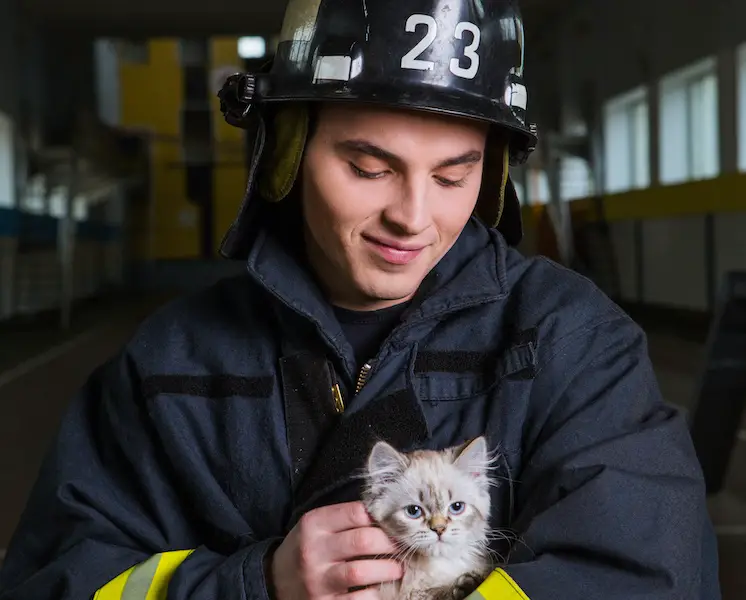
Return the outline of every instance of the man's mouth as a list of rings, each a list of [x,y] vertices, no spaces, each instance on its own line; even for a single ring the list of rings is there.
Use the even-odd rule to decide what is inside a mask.
[[[363,238],[373,251],[387,262],[391,264],[400,265],[408,264],[417,258],[426,246],[419,244],[412,244],[386,238],[369,236],[363,236]]]

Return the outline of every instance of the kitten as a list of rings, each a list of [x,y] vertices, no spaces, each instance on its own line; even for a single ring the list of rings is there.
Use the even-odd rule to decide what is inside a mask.
[[[370,515],[396,543],[405,568],[403,580],[383,584],[380,591],[382,600],[462,600],[477,588],[491,571],[488,546],[490,498],[488,473],[491,463],[485,438],[481,436],[464,446],[437,451],[416,451],[404,455],[385,442],[377,442],[368,458],[363,501]]]

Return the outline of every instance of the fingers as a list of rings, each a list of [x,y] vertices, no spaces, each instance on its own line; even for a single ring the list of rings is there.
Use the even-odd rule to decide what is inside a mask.
[[[339,563],[333,566],[329,571],[327,575],[328,586],[332,589],[347,589],[379,584],[400,579],[403,575],[403,567],[394,560],[384,559],[362,560]]]
[[[368,590],[362,588],[400,579],[403,575],[403,566],[391,559],[360,559],[364,556],[371,557],[394,554],[397,550],[383,531],[375,527],[361,502],[352,502],[314,509],[302,517],[280,547],[277,556],[287,543],[292,550],[288,559],[298,573],[294,592],[297,597],[313,597],[330,595],[348,597],[352,600],[380,600],[378,589]],[[293,567],[281,571],[292,573]],[[298,590],[306,590],[298,596]]]
[[[335,533],[343,531],[372,525],[372,521],[364,506],[361,502],[351,502],[321,507],[313,510],[303,516],[300,521],[301,529],[330,533]]]
[[[392,555],[396,553],[396,548],[394,544],[382,530],[376,527],[362,527],[355,529],[347,530],[327,538],[324,553],[333,562],[365,557],[372,557],[386,555]]]

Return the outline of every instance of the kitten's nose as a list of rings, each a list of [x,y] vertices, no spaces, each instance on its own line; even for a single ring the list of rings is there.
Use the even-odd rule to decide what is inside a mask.
[[[438,534],[438,536],[441,536],[445,530],[447,525],[447,522],[445,518],[440,516],[434,516],[430,521],[429,525],[430,529]]]

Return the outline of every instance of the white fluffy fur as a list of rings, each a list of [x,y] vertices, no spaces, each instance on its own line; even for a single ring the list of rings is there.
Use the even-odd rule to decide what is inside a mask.
[[[490,501],[488,472],[491,462],[484,437],[480,437],[464,447],[452,448],[441,451],[418,451],[404,455],[384,442],[377,443],[372,450],[368,460],[363,500],[371,516],[397,544],[405,566],[405,575],[401,581],[382,585],[381,600],[416,600],[464,597],[456,590],[465,575],[470,575],[480,581],[490,572],[488,542]],[[407,513],[407,506],[419,506],[422,514],[416,518]],[[430,526],[445,521],[445,529],[440,537]],[[449,509],[455,503],[464,503],[464,508]]]

